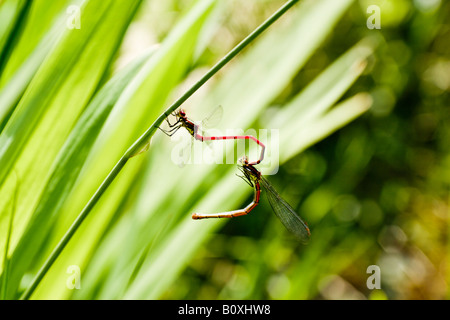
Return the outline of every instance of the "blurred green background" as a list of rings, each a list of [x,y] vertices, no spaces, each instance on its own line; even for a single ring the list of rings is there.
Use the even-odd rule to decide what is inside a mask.
[[[219,128],[280,129],[280,144],[267,147],[281,151],[279,173],[266,177],[308,223],[313,236],[307,245],[296,244],[274,215],[263,192],[261,204],[248,216],[227,220],[191,221],[191,212],[220,212],[244,207],[253,198],[252,190],[236,177],[236,165],[187,165],[182,169],[170,160],[175,143],[158,131],[152,139],[149,151],[129,161],[32,295],[36,299],[449,299],[449,290],[450,136],[450,3],[438,0],[325,0],[300,2],[204,86],[183,106],[194,120],[200,120],[219,104],[225,111]],[[0,158],[0,237],[2,298],[17,299],[29,285],[36,272],[122,154],[162,112],[234,46],[286,2],[277,0],[225,1],[202,0],[89,1],[28,1],[0,0]],[[381,289],[368,289],[368,266],[380,266]],[[369,5],[379,6],[381,29],[368,29]],[[81,289],[71,288],[69,266],[80,267]],[[71,4],[80,9],[80,28],[67,28],[75,11],[67,10]],[[271,167],[262,167],[263,174],[270,173]]]

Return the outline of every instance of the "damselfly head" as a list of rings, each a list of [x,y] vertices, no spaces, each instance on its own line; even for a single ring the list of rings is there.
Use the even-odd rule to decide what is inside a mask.
[[[178,112],[178,117],[183,118],[187,117],[186,116],[186,113],[184,109],[180,109]]]

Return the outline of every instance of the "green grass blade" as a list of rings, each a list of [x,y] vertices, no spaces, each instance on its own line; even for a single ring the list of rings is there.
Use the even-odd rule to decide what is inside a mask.
[[[71,191],[76,181],[94,143],[103,125],[123,90],[153,53],[152,50],[115,75],[99,92],[86,109],[69,136],[56,159],[52,175],[47,184],[36,208],[33,213],[32,218],[17,247],[13,262],[16,266],[16,278],[30,267],[31,258],[35,256],[58,218],[58,213]],[[72,168],[68,172],[67,168]]]
[[[17,42],[20,37],[24,24],[23,22],[27,19],[27,16],[30,10],[31,4],[31,0],[22,0],[18,1],[17,8],[17,12],[14,18],[14,21],[11,22],[8,32],[0,33],[2,36],[0,39],[0,75],[2,75],[3,71],[8,60],[10,56],[14,46]],[[5,11],[1,10],[0,13],[0,18],[3,13]],[[4,4],[2,4],[2,8],[5,8]]]
[[[46,57],[66,30],[65,22],[67,15],[64,9],[65,1],[58,1],[49,7],[45,0],[34,0],[32,4],[27,20],[23,21],[24,26],[23,35],[15,46],[13,52],[10,56],[0,78],[0,124],[1,132],[6,124],[13,111],[31,80],[38,70]]]
[[[0,278],[1,280],[0,299],[5,301],[6,297],[7,284],[9,279],[10,260],[8,256],[10,246],[11,242],[11,236],[12,232],[15,213],[16,209],[17,197],[17,190],[19,187],[19,179],[16,172],[16,184],[13,197],[12,199],[11,212],[9,219],[8,232],[5,240],[5,244],[3,260],[3,265],[2,269],[3,271]]]
[[[65,82],[75,64],[74,63],[80,56],[95,27],[96,24],[100,22],[103,15],[108,8],[108,4],[104,1],[102,5],[91,1],[86,3],[85,7],[90,8],[91,12],[96,10],[97,16],[84,14],[88,24],[85,29],[90,30],[82,33],[66,32],[66,36],[59,46],[46,61],[34,78],[29,88],[25,93],[19,105],[8,122],[0,137],[0,185],[2,185],[24,146],[27,142],[31,134],[36,127],[52,100]]]
[[[291,150],[282,156],[283,161],[287,161],[288,159],[304,149],[321,140],[346,124],[353,120],[368,110],[372,105],[372,97],[367,93],[360,93],[337,105],[330,111],[309,124],[296,135],[295,142],[291,142],[289,145],[290,149],[285,150]],[[309,132],[306,136],[305,132]]]
[[[66,23],[68,16],[65,9],[70,5],[81,5],[82,1],[78,0],[71,1],[69,0],[62,0],[55,2],[51,7],[46,0],[32,0],[28,16],[20,22],[23,29],[22,36],[18,38],[13,51],[7,60],[7,63],[0,78],[0,88],[4,88],[23,65],[39,46],[41,46],[44,39],[48,33],[57,33],[62,34],[67,30]],[[56,44],[55,40],[48,42],[49,48]],[[12,2],[19,3],[19,1],[7,1]]]
[[[278,112],[267,124],[268,127],[282,129],[280,133],[280,149],[289,150],[280,160],[284,162],[294,155],[300,150],[306,148],[316,141],[310,131],[316,124],[316,120],[325,115],[360,76],[365,69],[367,63],[367,59],[373,52],[376,43],[366,39],[343,55],[338,59],[315,79],[285,107]],[[361,110],[366,110],[368,106],[367,101],[362,101]],[[355,109],[355,111],[359,116],[360,112]],[[330,127],[328,134],[333,132]],[[295,142],[291,141],[293,136]],[[354,117],[349,114],[349,118]],[[321,138],[325,138],[324,134]],[[295,143],[295,147],[291,146]]]

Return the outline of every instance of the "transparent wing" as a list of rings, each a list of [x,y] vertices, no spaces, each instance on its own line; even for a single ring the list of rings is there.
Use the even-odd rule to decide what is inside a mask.
[[[191,136],[189,140],[190,141],[186,143],[185,147],[181,150],[180,154],[180,158],[182,159],[181,163],[178,164],[179,167],[184,167],[185,165],[190,163],[191,158],[193,155],[193,150],[194,138]]]
[[[271,206],[276,215],[286,228],[300,241],[304,243],[308,241],[310,236],[310,231],[308,227],[305,222],[301,219],[291,206],[280,196],[272,186],[269,181],[262,177],[261,178],[261,185],[265,188],[268,199]]]
[[[211,128],[215,127],[219,123],[222,118],[223,114],[223,107],[219,105],[220,106],[215,107],[212,111],[207,117],[203,119],[201,123],[201,127],[206,128]]]
[[[204,129],[208,129],[216,127],[219,122],[221,121],[223,114],[223,108],[220,104],[219,106],[215,107],[207,117],[203,119],[200,125],[200,128]],[[203,141],[205,147],[209,149],[206,150],[210,156],[210,157],[214,157],[215,151],[214,153],[215,148],[213,148],[213,141],[209,140],[204,140],[206,141]]]
[[[171,158],[173,163],[175,163],[178,167],[182,168],[183,167],[187,164],[189,164],[192,155],[193,143],[193,137],[189,135],[181,135],[182,139],[176,144],[172,150]]]

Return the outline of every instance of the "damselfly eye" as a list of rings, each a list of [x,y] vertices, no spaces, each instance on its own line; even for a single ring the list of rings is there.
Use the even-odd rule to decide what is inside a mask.
[[[186,112],[182,109],[180,109],[179,112],[179,116],[181,117],[185,117],[186,116]]]

